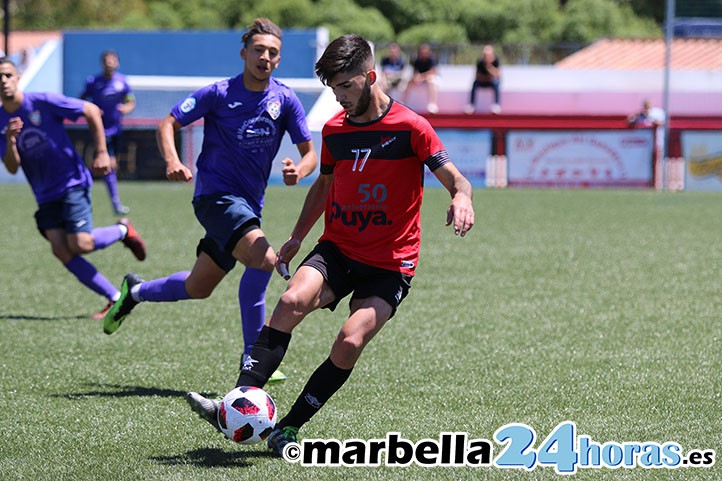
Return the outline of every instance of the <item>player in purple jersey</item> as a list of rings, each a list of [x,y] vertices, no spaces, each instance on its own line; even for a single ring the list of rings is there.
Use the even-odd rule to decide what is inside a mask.
[[[111,171],[103,176],[107,187],[111,201],[116,214],[123,215],[129,213],[129,208],[123,205],[120,200],[116,173],[117,169],[117,156],[120,145],[120,138],[122,131],[122,116],[130,114],[135,108],[135,97],[124,75],[117,72],[119,65],[119,58],[116,52],[109,50],[102,53],[101,62],[104,71],[98,75],[88,77],[84,90],[80,97],[97,105],[102,110],[102,118],[105,130],[106,142],[111,163]]]
[[[166,161],[166,175],[169,180],[189,182],[194,179],[193,172],[181,162],[175,147],[175,131],[200,118],[204,118],[204,137],[201,152],[197,160],[197,173],[193,203],[196,216],[207,232],[197,247],[197,257],[193,270],[179,272],[165,278],[144,281],[134,273],[126,275],[121,288],[121,300],[105,315],[104,332],[112,334],[139,302],[170,302],[187,299],[207,298],[238,261],[246,267],[238,291],[245,345],[244,356],[248,354],[265,322],[265,293],[277,257],[260,227],[264,195],[272,165],[284,133],[288,132],[302,157],[298,165],[290,158],[284,158],[282,171],[285,184],[292,185],[315,170],[317,158],[302,106],[292,90],[271,76],[281,59],[281,29],[267,19],[256,19],[244,35],[241,57],[244,61],[243,72],[238,76],[203,87],[175,106],[159,126],[157,136],[160,150]]]
[[[81,115],[87,119],[96,149],[93,167],[96,172],[105,174],[110,168],[110,160],[107,152],[100,109],[92,103],[48,93],[24,93],[18,87],[19,77],[15,66],[8,58],[0,58],[0,82],[2,105],[0,112],[0,149],[6,169],[14,175],[21,167],[29,182],[39,207],[35,215],[38,229],[51,245],[52,252],[71,273],[84,285],[109,300],[106,308],[92,318],[101,319],[113,303],[119,299],[120,293],[95,267],[80,256],[106,247],[121,240],[140,261],[146,256],[144,242],[128,219],[121,219],[118,224],[93,229],[90,190],[92,183],[91,174],[74,148],[64,128],[64,119],[77,120]]]

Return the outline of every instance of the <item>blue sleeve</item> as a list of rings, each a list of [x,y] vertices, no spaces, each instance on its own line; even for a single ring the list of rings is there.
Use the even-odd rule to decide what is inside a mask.
[[[288,101],[286,105],[286,129],[290,136],[293,143],[296,144],[310,140],[312,138],[308,126],[303,107],[300,101],[293,91],[289,89]]]
[[[203,117],[211,110],[215,100],[216,95],[216,85],[214,84],[199,89],[174,106],[170,113],[183,127]]]
[[[85,101],[80,99],[68,97],[58,94],[48,93],[38,97],[38,100],[45,102],[50,112],[55,116],[75,121],[82,115],[85,105]]]

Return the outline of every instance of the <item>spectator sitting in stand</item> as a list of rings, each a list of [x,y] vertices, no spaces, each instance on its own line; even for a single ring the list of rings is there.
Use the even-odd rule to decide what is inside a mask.
[[[389,47],[388,55],[383,57],[381,61],[381,73],[380,77],[382,90],[387,93],[393,89],[400,87],[403,80],[403,75],[405,64],[401,50],[397,43],[392,43]]]
[[[420,84],[425,83],[428,89],[428,99],[427,108],[428,112],[434,114],[438,112],[437,97],[436,74],[436,68],[437,62],[428,44],[421,44],[418,49],[417,55],[412,64],[414,70],[413,75],[408,83],[404,92],[404,103],[407,103],[408,96],[410,89]]]
[[[475,113],[476,90],[479,88],[491,88],[494,93],[494,103],[489,107],[492,113],[497,114],[501,112],[500,101],[500,63],[499,59],[491,45],[485,45],[482,50],[481,54],[476,66],[476,77],[473,83],[470,96],[470,103],[466,106],[465,111],[468,115]]]

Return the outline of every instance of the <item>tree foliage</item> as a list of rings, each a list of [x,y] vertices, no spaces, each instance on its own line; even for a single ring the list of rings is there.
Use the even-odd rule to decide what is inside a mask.
[[[259,15],[269,17],[283,28],[327,27],[332,37],[342,33],[356,32],[376,42],[385,43],[395,39],[417,42],[421,40],[434,43],[512,43],[522,45],[552,42],[589,42],[603,36],[657,37],[661,35],[660,23],[663,19],[664,0],[456,0],[445,2],[434,0],[277,0],[262,3],[246,0],[11,0],[11,27],[17,29],[111,28],[128,29],[220,29],[243,28]],[[709,0],[708,4],[722,9],[722,0]]]
[[[630,6],[626,5],[619,5],[612,0],[569,0],[563,10],[560,38],[567,41],[580,42],[590,41],[604,36],[639,37],[645,37],[655,30],[653,22],[635,16]]]
[[[386,42],[394,39],[394,31],[393,27],[380,11],[373,7],[363,7],[352,0],[318,0],[314,3],[319,16],[315,26],[323,26],[329,29],[329,33],[331,38],[348,33],[356,33],[376,42]]]

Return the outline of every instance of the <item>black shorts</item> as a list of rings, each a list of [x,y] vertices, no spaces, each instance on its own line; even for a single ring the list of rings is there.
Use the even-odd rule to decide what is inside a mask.
[[[412,276],[398,272],[372,266],[353,260],[341,253],[339,249],[332,243],[327,240],[319,243],[303,261],[301,265],[313,267],[320,272],[327,283],[336,296],[335,300],[323,307],[333,311],[341,300],[349,294],[353,293],[349,302],[354,299],[363,299],[374,296],[378,297],[386,301],[393,308],[390,318],[394,316],[398,307],[407,295],[411,286]]]

